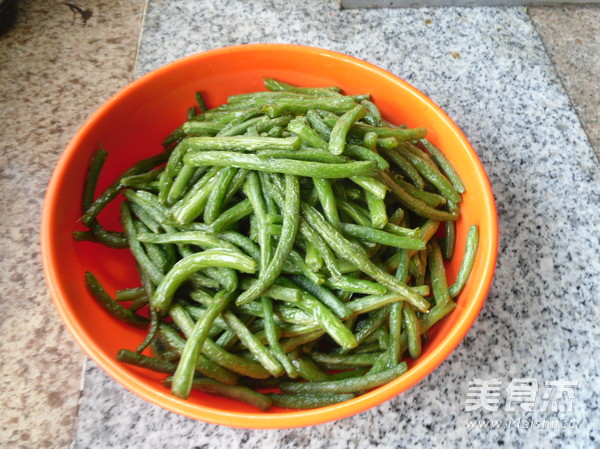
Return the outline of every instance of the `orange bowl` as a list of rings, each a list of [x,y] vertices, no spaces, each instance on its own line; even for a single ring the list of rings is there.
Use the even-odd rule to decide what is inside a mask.
[[[106,102],[85,122],[65,150],[56,167],[47,190],[42,219],[41,235],[44,269],[55,307],[67,327],[81,347],[103,370],[128,389],[152,403],[189,417],[212,423],[245,428],[287,428],[314,425],[354,415],[389,400],[414,385],[435,369],[450,353],[466,334],[482,307],[492,280],[497,253],[497,217],[492,191],[482,164],[462,132],[442,110],[423,94],[394,75],[363,61],[338,53],[304,46],[270,44],[234,46],[205,52],[178,60],[137,79]],[[125,169],[141,158],[160,152],[163,138],[184,121],[187,108],[193,105],[195,92],[202,91],[209,108],[224,103],[228,95],[264,90],[262,79],[266,76],[302,86],[337,85],[347,94],[370,93],[385,119],[392,123],[427,127],[431,141],[443,151],[453,164],[466,185],[457,232],[455,258],[447,264],[449,282],[453,281],[461,262],[468,225],[477,224],[480,231],[480,244],[472,273],[466,286],[458,298],[455,310],[434,328],[420,358],[413,362],[409,371],[392,382],[344,403],[311,410],[274,409],[264,414],[244,404],[195,392],[187,401],[174,396],[160,383],[164,376],[117,362],[115,356],[120,348],[135,348],[143,338],[144,332],[122,324],[103,311],[89,294],[84,284],[84,271],[93,271],[112,294],[117,289],[135,286],[138,278],[132,258],[126,250],[109,249],[93,243],[75,241],[71,234],[80,227],[82,189],[89,159],[100,143],[110,152],[97,188],[103,189]],[[112,203],[99,217],[108,228],[119,229],[118,206]]]

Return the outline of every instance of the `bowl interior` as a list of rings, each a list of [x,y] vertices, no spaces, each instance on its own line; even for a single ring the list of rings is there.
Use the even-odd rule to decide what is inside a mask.
[[[69,144],[56,168],[47,192],[42,225],[42,243],[45,271],[55,305],[65,323],[83,349],[108,373],[127,388],[153,403],[196,419],[237,427],[276,428],[305,426],[341,418],[360,412],[391,398],[413,385],[434,369],[452,350],[464,336],[480,310],[492,279],[497,249],[497,221],[492,193],[484,170],[475,153],[459,129],[444,113],[420,92],[387,72],[354,58],[315,48],[283,45],[246,45],[215,50],[176,61],[139,79],[117,94],[92,115]],[[115,353],[122,348],[133,349],[142,341],[144,332],[123,325],[104,312],[91,298],[84,285],[84,272],[88,270],[95,273],[111,294],[118,289],[140,285],[133,259],[126,250],[109,249],[93,243],[73,241],[71,232],[82,228],[78,222],[81,212],[81,192],[90,156],[101,142],[109,155],[96,192],[101,191],[125,169],[141,158],[161,152],[162,139],[185,120],[187,108],[194,105],[195,92],[202,92],[208,106],[213,107],[225,102],[228,95],[264,90],[262,79],[264,75],[302,86],[336,85],[342,87],[347,94],[370,93],[385,119],[395,124],[428,127],[430,140],[442,150],[455,166],[467,188],[461,208],[462,214],[457,224],[456,256],[447,266],[449,281],[453,281],[460,265],[467,230],[470,224],[478,224],[480,231],[480,247],[470,280],[458,300],[458,307],[433,330],[422,356],[412,364],[412,369],[400,378],[349,402],[319,409],[302,411],[276,410],[263,414],[244,404],[195,392],[187,402],[173,397],[161,383],[163,376],[115,362]],[[98,218],[108,229],[120,229],[117,204],[112,204]]]

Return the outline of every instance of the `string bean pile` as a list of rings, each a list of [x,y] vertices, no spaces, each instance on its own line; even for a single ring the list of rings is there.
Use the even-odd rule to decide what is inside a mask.
[[[454,257],[455,223],[465,186],[441,151],[426,140],[427,129],[396,127],[385,122],[369,95],[345,95],[336,87],[304,88],[265,78],[267,91],[230,96],[226,104],[208,110],[200,94],[186,121],[163,141],[164,151],[129,168],[95,199],[94,192],[107,152],[101,148],[93,155],[84,189],[82,222],[89,230],[74,232],[75,239],[96,241],[115,248],[128,248],[136,259],[140,280],[110,296],[90,271],[84,278],[91,293],[108,312],[130,325],[148,331],[136,350],[123,349],[116,355],[119,361],[170,375],[164,380],[174,395],[187,399],[192,389],[242,400],[265,411],[273,405],[288,408],[313,408],[344,401],[395,379],[407,370],[406,358],[419,358],[429,329],[455,307],[454,299],[468,281],[478,244],[477,226],[470,226],[465,255],[456,280],[449,286],[443,262]],[[121,193],[122,232],[106,231],[96,218],[103,208]]]

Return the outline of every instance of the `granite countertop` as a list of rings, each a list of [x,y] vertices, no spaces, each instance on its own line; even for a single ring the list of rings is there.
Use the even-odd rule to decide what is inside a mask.
[[[418,87],[448,112],[468,136],[487,170],[496,195],[501,236],[496,276],[483,311],[466,338],[438,369],[418,385],[389,402],[357,416],[311,428],[287,430],[240,430],[193,421],[145,403],[112,381],[91,362],[87,366],[74,447],[170,447],[201,448],[227,445],[237,447],[490,447],[589,447],[600,444],[598,403],[599,365],[591,355],[599,350],[598,325],[599,250],[600,172],[597,160],[537,34],[523,8],[458,8],[391,10],[339,10],[335,1],[309,0],[297,4],[283,0],[248,2],[238,0],[219,7],[208,1],[185,0],[175,3],[151,2],[147,11],[135,75],[140,75],[174,59],[199,51],[235,44],[263,42],[298,43],[340,51],[379,65]],[[496,411],[468,411],[467,394],[478,381],[499,381],[500,402]],[[524,382],[539,387],[532,411],[512,410],[508,394]],[[499,429],[467,428],[476,419],[502,422]],[[552,401],[557,386],[563,385],[574,398]]]
[[[1,351],[5,358],[0,391],[4,406],[0,416],[0,447],[55,447],[92,448],[126,448],[299,447],[312,448],[493,447],[600,447],[600,365],[595,356],[600,349],[598,292],[600,285],[600,163],[526,10],[520,7],[340,10],[337,0],[268,0],[216,2],[205,0],[103,0],[93,3],[93,15],[85,24],[61,2],[55,8],[29,0],[22,0],[22,39],[16,44],[7,35],[0,40],[0,76],[11,81],[0,86],[3,107],[0,176],[0,232],[4,240],[0,276],[5,295],[0,301]],[[243,430],[197,422],[151,405],[124,389],[87,359],[80,396],[80,362],[83,357],[53,311],[40,268],[38,236],[39,213],[47,179],[61,151],[86,116],[131,79],[185,55],[222,46],[258,42],[297,43],[339,51],[373,63],[408,81],[438,103],[463,130],[486,167],[497,202],[500,234],[499,254],[495,278],[482,312],[464,340],[431,375],[397,398],[356,416],[309,428],[282,430]],[[495,388],[500,400],[487,409],[469,402],[479,387]],[[529,411],[514,399],[519,392],[536,393]],[[134,30],[139,28],[143,9],[147,8],[137,55]],[[596,125],[590,138],[599,136]]]

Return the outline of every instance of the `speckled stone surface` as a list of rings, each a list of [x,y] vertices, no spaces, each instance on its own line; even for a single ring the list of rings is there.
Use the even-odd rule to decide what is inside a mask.
[[[40,213],[46,186],[55,163],[76,129],[94,109],[131,79],[144,1],[138,0],[107,0],[91,2],[92,16],[84,27],[81,16],[75,16],[63,2],[54,0],[42,2],[20,1],[18,22],[11,31],[0,38],[0,207],[0,334],[0,355],[0,448],[64,448],[71,445],[80,391],[83,355],[65,329],[53,308],[42,273],[39,240]]]
[[[529,14],[540,36],[577,111],[582,123],[597,154],[600,155],[600,5],[584,5],[576,7],[571,6],[553,7],[529,7]]]
[[[486,167],[495,192],[501,235],[496,276],[483,311],[466,338],[437,370],[411,390],[378,407],[354,417],[306,429],[282,430],[239,430],[192,421],[146,403],[113,382],[92,363],[88,362],[74,447],[83,448],[177,447],[182,448],[245,447],[363,448],[439,447],[597,447],[600,443],[598,398],[600,393],[599,365],[595,356],[600,348],[598,296],[600,284],[600,223],[600,167],[573,108],[524,8],[465,8],[339,11],[335,1],[311,0],[296,3],[282,0],[232,1],[225,8],[208,1],[189,0],[178,2],[150,2],[136,72],[138,76],[167,62],[195,52],[226,45],[257,42],[285,42],[307,44],[347,53],[378,65],[409,81],[441,105],[466,133]],[[499,410],[466,411],[465,402],[472,379],[503,380]],[[508,384],[522,378],[534,378],[541,389],[533,412],[505,411]],[[541,400],[545,381],[577,381],[570,412],[543,411]],[[467,428],[472,419],[503,420],[498,429]],[[526,428],[523,422],[543,424],[543,428]]]

